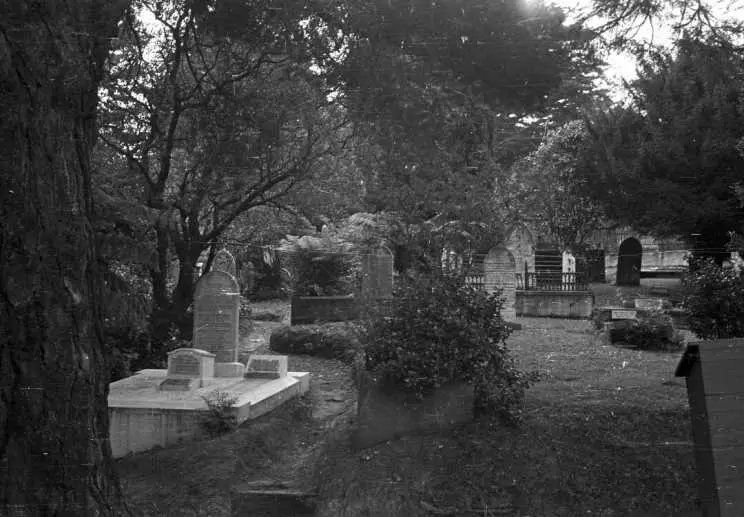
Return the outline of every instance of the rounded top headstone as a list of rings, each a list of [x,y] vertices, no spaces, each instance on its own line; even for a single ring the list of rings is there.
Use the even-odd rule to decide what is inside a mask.
[[[514,268],[516,264],[515,261],[514,256],[509,249],[502,245],[500,245],[491,249],[488,254],[485,260],[486,262],[503,265],[504,266]]]
[[[211,269],[213,271],[223,271],[235,277],[237,276],[237,268],[235,259],[231,252],[225,248],[223,248],[216,253],[213,262]]]
[[[196,300],[204,294],[239,294],[239,286],[237,281],[233,275],[223,271],[210,271],[202,276],[197,283],[195,295]]]

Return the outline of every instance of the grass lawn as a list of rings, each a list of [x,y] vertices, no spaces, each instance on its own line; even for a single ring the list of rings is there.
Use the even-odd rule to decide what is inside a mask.
[[[323,492],[325,498],[321,516],[404,515],[411,517],[431,515],[534,516],[664,516],[695,515],[694,499],[696,494],[695,471],[684,380],[672,378],[679,355],[631,351],[601,344],[587,322],[522,318],[525,329],[514,334],[508,341],[524,368],[542,371],[544,378],[528,392],[525,420],[517,429],[478,421],[451,434],[401,439],[354,455],[340,441],[326,459]]]
[[[228,487],[235,482],[262,479],[292,479],[297,485],[318,486],[320,497],[319,517],[468,515],[491,516],[579,516],[630,517],[695,516],[696,477],[684,380],[672,377],[680,355],[626,350],[603,344],[588,322],[523,318],[524,329],[514,333],[508,341],[522,368],[541,371],[543,379],[528,391],[523,424],[513,429],[482,419],[446,434],[408,437],[359,452],[350,451],[348,443],[354,400],[348,369],[336,361],[290,356],[290,369],[313,371],[312,390],[307,400],[291,403],[230,435],[122,459],[117,462],[126,494],[139,515],[228,517],[229,511]]]

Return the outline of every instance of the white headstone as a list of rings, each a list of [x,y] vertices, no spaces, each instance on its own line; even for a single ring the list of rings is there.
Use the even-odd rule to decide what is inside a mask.
[[[570,252],[564,251],[562,255],[562,273],[576,273],[576,260],[574,256]]]
[[[166,378],[158,387],[162,390],[188,391],[194,387],[201,387],[204,381],[214,376],[214,354],[199,349],[189,348],[179,348],[168,353],[168,366]]]
[[[194,302],[194,326],[193,339],[194,347],[215,354],[215,375],[219,376],[219,372],[225,369],[219,367],[217,363],[237,363],[238,356],[240,295],[237,282],[233,276],[225,272],[219,271],[210,271],[201,278],[197,284]]]

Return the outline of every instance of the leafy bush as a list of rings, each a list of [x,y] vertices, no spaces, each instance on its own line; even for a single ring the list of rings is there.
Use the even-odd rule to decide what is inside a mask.
[[[212,437],[223,435],[237,428],[237,418],[234,413],[234,405],[237,401],[237,397],[221,391],[217,391],[207,397],[202,397],[208,408],[206,413],[200,421],[202,428]]]
[[[662,311],[650,311],[647,313],[639,313],[638,320],[633,323],[627,330],[626,337],[626,342],[630,345],[642,350],[677,351],[683,347],[684,343],[678,333],[674,331],[672,320],[670,316]]]
[[[351,325],[344,323],[328,323],[315,325],[299,325],[280,327],[271,334],[269,346],[272,351],[284,354],[303,354],[332,359],[337,359],[347,363],[352,363],[359,352],[360,347],[357,335],[357,330]]]
[[[505,341],[512,330],[499,316],[503,303],[500,294],[489,294],[463,285],[462,279],[449,276],[415,276],[397,285],[391,310],[367,321],[361,338],[364,349],[364,368],[379,376],[384,386],[394,387],[412,393],[421,398],[441,386],[456,382],[466,382],[474,386],[476,397],[476,407],[479,411],[493,410],[513,423],[518,418],[524,393],[533,378],[519,371],[508,352]]]
[[[136,370],[140,369],[137,358],[147,352],[149,339],[147,333],[139,329],[128,326],[120,325],[107,319],[104,323],[104,339],[109,352],[107,355],[110,373],[110,383],[129,376]]]
[[[722,268],[709,259],[702,259],[691,262],[690,272],[683,278],[683,306],[690,329],[702,339],[744,337],[744,276],[732,268]]]

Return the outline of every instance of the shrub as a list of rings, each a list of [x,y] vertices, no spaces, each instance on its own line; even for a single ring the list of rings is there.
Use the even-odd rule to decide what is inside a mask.
[[[139,369],[138,360],[139,356],[147,352],[149,337],[146,332],[139,329],[113,323],[107,320],[104,324],[104,337],[108,352],[107,357],[110,374],[110,382],[114,382],[131,375],[135,370]]]
[[[206,397],[202,397],[206,404],[208,409],[206,413],[202,418],[200,423],[203,429],[212,437],[223,435],[237,428],[237,418],[234,413],[234,405],[237,401],[237,397],[221,391],[217,391]]]
[[[365,369],[380,377],[383,386],[394,387],[414,394],[419,399],[441,386],[456,382],[466,382],[474,386],[476,397],[476,408],[480,411],[493,410],[513,423],[518,418],[525,390],[533,379],[518,370],[507,349],[505,341],[512,330],[499,316],[503,303],[500,294],[490,294],[465,286],[460,278],[436,275],[418,276],[404,280],[397,286],[390,311],[367,320],[362,337]]]
[[[692,261],[689,273],[683,278],[683,306],[690,329],[702,339],[744,337],[744,276],[732,268],[722,268],[709,259]]]
[[[327,324],[284,326],[274,330],[270,337],[269,344],[270,349],[278,353],[286,354],[309,355],[332,359],[337,359],[349,364],[353,362],[358,353],[360,348],[356,330],[353,326],[346,323],[325,323]]]
[[[683,347],[683,341],[678,333],[674,331],[672,320],[670,316],[662,311],[650,311],[647,313],[640,313],[637,320],[626,330],[626,342],[630,345],[642,350],[677,351]]]

